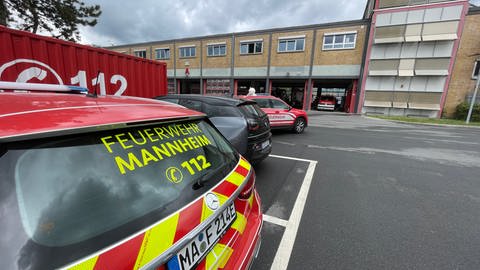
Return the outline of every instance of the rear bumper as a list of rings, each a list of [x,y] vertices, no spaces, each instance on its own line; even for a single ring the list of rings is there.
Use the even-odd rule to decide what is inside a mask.
[[[272,135],[271,132],[266,133],[264,136],[258,137],[253,140],[250,137],[248,142],[246,158],[248,159],[248,161],[254,164],[258,163],[267,157],[271,153],[272,147],[272,143],[271,139]],[[268,143],[267,147],[262,147],[262,144],[266,144],[267,141]]]
[[[261,231],[263,224],[263,216],[261,210],[261,204],[260,199],[258,194],[255,189],[254,198],[250,214],[247,219],[247,225],[245,230],[240,238],[236,241],[234,246],[232,247],[234,251],[228,262],[223,269],[250,269],[251,266],[257,254],[261,244]]]

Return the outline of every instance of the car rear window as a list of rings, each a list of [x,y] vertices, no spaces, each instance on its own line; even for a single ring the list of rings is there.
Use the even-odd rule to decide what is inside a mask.
[[[279,100],[273,99],[272,101],[273,107],[271,108],[282,109],[288,110],[289,108],[289,106],[283,102]]]
[[[69,252],[64,257],[80,257],[127,237],[180,209],[215,185],[229,173],[238,161],[238,155],[223,138],[209,124],[202,120],[191,121],[135,127],[81,135],[61,137],[0,145],[0,178],[2,190],[0,194],[0,208],[18,209],[16,214],[8,210],[9,216],[1,212],[0,226],[1,238],[12,235],[17,239],[25,238],[35,248],[25,252],[16,251],[12,253],[31,259],[41,254],[51,258],[41,259],[43,269],[62,266],[62,254],[44,251],[50,248],[70,247],[59,251]],[[14,216],[18,216],[20,226],[11,226]],[[4,246],[0,243],[1,250],[9,250],[14,245]]]
[[[251,99],[253,100],[260,106],[258,107],[265,108],[269,108],[271,107],[270,102],[270,100],[268,99],[260,98],[258,99]]]
[[[209,117],[241,117],[243,116],[236,106],[224,106],[216,105],[205,103],[204,106],[204,113]]]
[[[246,113],[247,117],[251,118],[255,118],[262,117],[266,116],[266,113],[256,104],[249,103],[247,104],[242,104],[238,107],[240,108]]]

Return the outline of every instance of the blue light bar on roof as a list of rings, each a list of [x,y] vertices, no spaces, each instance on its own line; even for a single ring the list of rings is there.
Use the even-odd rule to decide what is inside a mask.
[[[88,89],[83,87],[68,85],[47,84],[31,83],[26,83],[10,82],[0,81],[0,90],[15,90],[38,91],[57,92],[72,93],[88,94]]]

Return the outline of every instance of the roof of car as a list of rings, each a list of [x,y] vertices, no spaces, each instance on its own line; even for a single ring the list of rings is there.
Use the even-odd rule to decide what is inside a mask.
[[[220,105],[236,106],[240,104],[242,104],[246,102],[252,102],[245,99],[239,98],[234,98],[218,96],[199,95],[197,94],[172,94],[168,95],[155,97],[155,99],[160,99],[176,98],[180,99],[199,100],[205,102],[205,103],[219,106]]]
[[[279,98],[274,96],[268,95],[257,95],[253,96],[242,96],[242,98],[251,99],[279,99]]]
[[[89,97],[85,95],[29,92],[25,93],[0,92],[0,139],[50,132],[111,125],[153,121],[161,119],[179,118],[204,115],[203,114],[171,103],[141,98],[107,96]]]

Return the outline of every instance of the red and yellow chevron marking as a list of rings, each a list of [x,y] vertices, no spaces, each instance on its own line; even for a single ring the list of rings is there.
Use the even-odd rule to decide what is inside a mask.
[[[233,223],[231,227],[236,230],[241,234],[243,234],[243,230],[244,232],[246,225],[246,221],[247,223],[245,216],[238,212],[237,213],[237,218],[234,223]]]
[[[205,262],[205,269],[213,269],[224,268],[228,260],[232,254],[233,253],[233,249],[228,246],[222,244],[218,244],[214,246],[214,247],[207,256]]]
[[[95,256],[89,257],[78,263],[67,268],[70,270],[125,269],[138,269],[146,265],[159,256],[204,221],[215,213],[207,207],[203,196],[187,207],[172,215],[164,219],[152,227],[138,235]],[[211,191],[219,197],[221,206],[226,202],[246,179],[251,169],[251,165],[242,157],[234,170],[221,182]],[[204,261],[199,267],[207,265],[206,269],[217,268],[222,268],[231,256],[233,250],[224,243],[217,243]],[[224,237],[228,238],[232,238],[235,231],[242,234],[246,225],[246,219],[244,215],[237,210],[237,218],[231,228],[234,230],[228,230]]]

